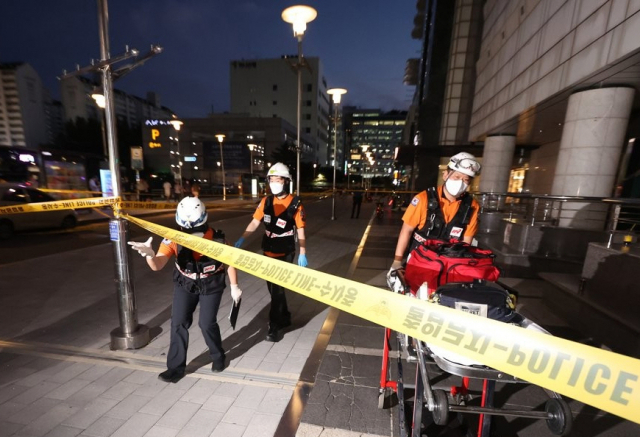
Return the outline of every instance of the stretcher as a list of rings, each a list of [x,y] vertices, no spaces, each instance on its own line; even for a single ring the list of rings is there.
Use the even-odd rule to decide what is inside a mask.
[[[564,399],[558,394],[542,388],[549,397],[544,406],[544,411],[527,408],[498,408],[494,406],[494,396],[496,392],[496,383],[505,384],[528,384],[527,382],[442,348],[427,344],[400,333],[395,333],[388,328],[385,332],[378,402],[378,409],[387,408],[392,405],[394,396],[397,397],[399,430],[401,437],[409,436],[417,437],[422,435],[423,413],[430,413],[433,423],[439,426],[447,426],[458,413],[478,415],[477,437],[488,437],[492,434],[492,416],[507,416],[540,420],[544,420],[552,435],[566,436],[570,433],[573,420],[572,412]],[[407,298],[414,298],[404,280],[402,269],[391,273],[388,279],[390,289],[394,292],[407,295]],[[511,322],[524,328],[546,333],[545,329],[519,314]],[[434,380],[441,379],[443,374],[461,378],[459,385],[450,386],[446,389],[435,386]],[[403,365],[409,364],[415,366],[415,382],[409,383],[405,382]],[[391,379],[390,349],[397,351],[397,375],[395,380]],[[480,396],[471,386],[481,385]],[[408,399],[412,398],[412,406]]]

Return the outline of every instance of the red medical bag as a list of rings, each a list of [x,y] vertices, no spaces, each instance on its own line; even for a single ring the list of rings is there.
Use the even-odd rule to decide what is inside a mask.
[[[411,290],[415,294],[421,285],[426,281],[430,294],[440,286],[452,282],[471,282],[475,279],[483,279],[494,282],[500,277],[500,269],[493,264],[495,256],[490,250],[478,248],[462,242],[447,242],[439,240],[428,240],[412,251],[405,268],[405,279]]]

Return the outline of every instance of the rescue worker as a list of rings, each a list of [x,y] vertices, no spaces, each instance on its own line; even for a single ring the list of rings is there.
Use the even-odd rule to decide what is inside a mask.
[[[402,267],[402,262],[408,246],[410,248],[409,253],[427,239],[458,240],[471,243],[478,228],[478,221],[479,205],[467,191],[472,179],[480,172],[481,166],[474,156],[464,151],[451,157],[447,167],[443,172],[443,185],[420,192],[413,199],[404,214],[402,219],[404,223],[399,234],[394,258],[389,273]]]
[[[196,306],[200,303],[199,325],[209,350],[213,372],[222,372],[226,365],[220,330],[217,320],[217,314],[225,286],[225,269],[229,277],[232,299],[237,303],[242,294],[237,281],[237,273],[235,269],[205,255],[198,253],[164,238],[156,254],[151,248],[152,236],[147,241],[143,243],[133,242],[128,243],[144,257],[152,270],[159,271],[166,265],[172,256],[176,257],[173,275],[174,292],[171,321],[170,346],[167,356],[167,370],[159,374],[159,379],[166,382],[178,382],[184,375],[186,367],[187,349],[189,341],[189,331]],[[210,228],[207,223],[208,217],[204,204],[198,199],[193,197],[186,197],[178,204],[175,218],[182,231],[195,236],[226,244],[222,231]]]
[[[297,236],[299,247],[298,265],[304,267],[308,265],[306,256],[305,221],[304,209],[298,196],[294,196],[288,193],[288,189],[291,179],[288,167],[281,163],[276,163],[268,170],[267,181],[272,194],[267,196],[262,199],[245,231],[235,244],[237,248],[241,247],[246,238],[258,228],[263,221],[265,231],[262,242],[262,248],[265,256],[289,262],[294,262],[296,247],[295,241]],[[291,325],[291,315],[288,309],[285,292],[285,288],[267,281],[267,285],[271,298],[271,306],[269,314],[269,326],[266,341],[276,342],[280,340],[280,330]]]

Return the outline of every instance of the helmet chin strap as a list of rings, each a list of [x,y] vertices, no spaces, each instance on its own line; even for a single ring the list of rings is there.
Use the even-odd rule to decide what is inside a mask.
[[[205,233],[208,229],[208,225],[209,224],[205,223],[204,224],[191,228],[181,228],[183,232],[190,234],[201,232],[199,233]]]

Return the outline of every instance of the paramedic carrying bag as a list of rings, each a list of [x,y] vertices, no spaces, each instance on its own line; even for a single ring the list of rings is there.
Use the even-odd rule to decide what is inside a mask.
[[[423,244],[412,251],[405,268],[405,280],[414,294],[425,281],[431,293],[439,286],[452,282],[469,282],[475,279],[484,279],[488,281],[496,281],[500,275],[499,268],[493,264],[495,256],[490,250],[478,248],[462,242],[446,242],[439,240],[426,240]]]
[[[519,314],[515,312],[515,297],[499,285],[495,283],[482,280],[476,280],[472,282],[458,283],[449,283],[438,288],[429,300],[438,304],[495,320],[505,322],[513,322],[515,318],[519,317]]]

